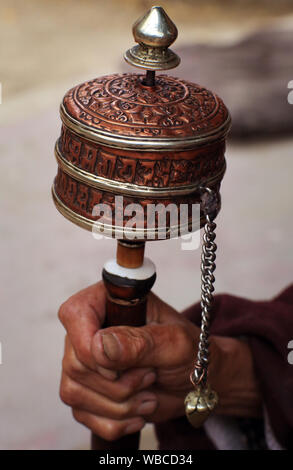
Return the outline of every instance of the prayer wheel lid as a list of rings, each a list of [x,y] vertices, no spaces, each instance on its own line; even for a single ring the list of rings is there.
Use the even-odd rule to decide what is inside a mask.
[[[127,51],[124,56],[125,60],[136,67],[146,69],[147,75],[136,73],[115,74],[94,79],[76,86],[67,92],[61,105],[61,118],[66,128],[88,140],[112,147],[127,149],[163,151],[192,149],[225,137],[230,127],[230,118],[229,113],[222,100],[212,92],[194,83],[164,75],[159,75],[154,79],[154,71],[164,71],[177,66],[181,60],[169,47],[177,38],[177,28],[161,7],[152,7],[150,11],[133,25],[133,34],[137,45]],[[147,77],[155,80],[149,84]]]

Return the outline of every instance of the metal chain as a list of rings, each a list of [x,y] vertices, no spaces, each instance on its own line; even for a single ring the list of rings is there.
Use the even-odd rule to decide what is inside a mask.
[[[200,385],[204,387],[206,385],[207,381],[209,358],[209,339],[210,317],[213,300],[214,285],[215,279],[213,274],[216,268],[215,259],[216,261],[216,252],[217,246],[215,242],[216,234],[215,235],[216,223],[212,221],[210,215],[206,214],[206,223],[204,227],[201,260],[201,329],[198,348],[197,360],[194,366],[195,368],[190,377],[192,383],[196,386]],[[211,195],[212,191],[208,188],[205,188]]]

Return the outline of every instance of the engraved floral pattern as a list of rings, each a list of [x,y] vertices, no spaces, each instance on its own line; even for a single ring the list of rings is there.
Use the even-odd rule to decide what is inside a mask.
[[[168,76],[158,75],[156,81],[156,86],[151,88],[142,85],[143,74],[117,74],[91,80],[71,89],[64,97],[64,106],[68,113],[74,118],[90,127],[125,136],[162,137],[180,137],[184,138],[198,136],[213,131],[224,123],[228,116],[227,110],[221,99],[208,90],[195,84]]]

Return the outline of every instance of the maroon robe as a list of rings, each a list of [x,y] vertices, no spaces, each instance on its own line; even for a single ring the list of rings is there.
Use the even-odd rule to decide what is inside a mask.
[[[259,378],[264,403],[274,435],[283,448],[288,449],[293,449],[293,365],[289,365],[288,356],[289,352],[288,345],[289,341],[293,340],[293,284],[271,301],[253,301],[225,294],[215,296],[214,308],[212,317],[211,334],[232,337],[244,337],[249,342],[254,360],[256,372]],[[184,416],[155,426],[159,444],[159,448],[163,450],[206,450],[215,448],[203,429],[196,430],[192,428]],[[196,304],[185,311],[184,315],[195,324],[200,325],[200,304]]]

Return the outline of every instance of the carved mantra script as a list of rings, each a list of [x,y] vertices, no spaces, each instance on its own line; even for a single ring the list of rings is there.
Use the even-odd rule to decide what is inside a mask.
[[[93,188],[77,181],[65,173],[59,168],[55,181],[55,188],[57,194],[63,203],[73,211],[91,220],[96,220],[97,218],[91,213],[97,204],[107,204],[112,209],[113,219],[108,222],[110,223],[114,223],[114,217],[117,209],[115,203],[115,194]],[[194,195],[178,197],[175,200],[171,198],[167,199],[158,199],[154,198],[150,199],[144,199],[128,196],[123,196],[123,211],[128,204],[135,203],[139,204],[142,206],[144,213],[144,222],[146,222],[147,212],[147,205],[151,203],[156,205],[161,204],[167,206],[174,203],[179,207],[180,204],[189,204],[189,215],[191,218],[192,204],[200,203],[199,195],[193,194]],[[120,217],[123,218],[124,223],[132,217],[132,215],[123,217],[123,212],[121,212]],[[217,192],[219,189],[219,184],[214,187]]]
[[[225,147],[224,142],[218,142],[207,147],[186,153],[189,158],[184,158],[184,154],[182,151],[179,159],[175,159],[173,154],[164,157],[164,154],[157,154],[157,158],[140,158],[141,154],[133,152],[133,157],[129,151],[127,156],[120,155],[119,150],[114,150],[110,148],[104,148],[75,135],[63,126],[61,136],[59,143],[59,149],[61,153],[65,158],[76,166],[93,174],[113,180],[151,187],[157,187],[161,188],[196,183],[201,184],[220,174],[225,167],[224,153]]]
[[[122,136],[148,136],[185,138],[198,136],[213,131],[226,121],[228,114],[227,110],[221,99],[208,90],[198,85],[171,77],[162,75],[157,76],[155,87],[145,87],[140,83],[144,75],[134,74],[115,74],[117,75],[106,76],[89,81],[73,88],[65,95],[63,103],[68,113],[74,118],[82,123],[94,128],[107,131]]]

